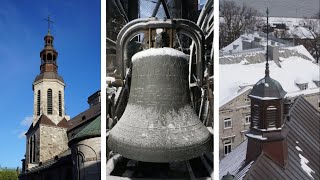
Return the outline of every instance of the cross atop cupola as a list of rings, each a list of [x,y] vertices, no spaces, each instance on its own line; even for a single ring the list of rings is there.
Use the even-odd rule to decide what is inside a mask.
[[[43,19],[48,22],[48,34],[50,34],[50,23],[55,23],[50,19],[50,15],[49,14],[47,19]]]

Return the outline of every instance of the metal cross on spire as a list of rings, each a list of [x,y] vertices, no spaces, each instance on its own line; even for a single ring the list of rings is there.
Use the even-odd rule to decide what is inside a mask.
[[[266,25],[267,31],[267,43],[266,52],[267,50],[266,55],[266,66],[265,75],[268,76],[269,76],[269,62],[268,64],[269,58],[268,43],[269,38],[268,37],[269,31],[269,27],[268,18],[269,12],[268,7],[266,11],[267,17],[267,27]]]
[[[50,23],[55,23],[50,19],[50,15],[49,14],[47,19],[43,19],[48,22],[48,34],[50,34]]]

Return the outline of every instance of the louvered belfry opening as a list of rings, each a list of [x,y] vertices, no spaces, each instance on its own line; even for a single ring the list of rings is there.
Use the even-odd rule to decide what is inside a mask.
[[[283,122],[283,108],[282,101],[281,99],[273,100],[268,100],[268,101],[251,98],[251,103],[252,101],[251,108],[251,128],[257,129],[257,130],[261,129],[266,130],[274,128],[279,128],[282,126]]]
[[[47,94],[47,113],[48,115],[52,115],[52,89],[48,89]]]
[[[62,116],[62,100],[61,91],[59,91],[59,98],[58,96],[59,100],[59,116]]]
[[[258,104],[256,104],[252,103],[251,106],[251,128],[259,128],[260,110],[260,108]]]
[[[41,92],[42,91],[38,90],[37,97],[37,113],[38,117],[40,114],[40,110],[41,96]]]

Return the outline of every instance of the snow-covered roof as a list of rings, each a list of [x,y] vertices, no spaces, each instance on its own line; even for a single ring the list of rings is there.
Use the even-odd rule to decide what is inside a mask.
[[[306,21],[317,21],[319,22],[319,20],[315,19],[294,18],[275,17],[269,17],[269,22],[271,25],[278,24],[284,24],[287,26],[288,30],[289,31],[287,31],[291,38],[293,37],[297,37],[303,39],[313,39],[312,33],[305,27],[304,28]],[[318,22],[319,28],[320,30],[320,22],[319,24]],[[265,16],[263,19],[266,20]]]
[[[315,61],[314,57],[313,57],[303,45],[298,45],[300,46],[287,47],[284,49],[293,50],[294,50],[306,56],[313,61]]]
[[[255,32],[251,33],[246,33],[242,35],[230,44],[219,51],[224,52],[229,52],[230,50],[233,52],[243,51],[243,41],[247,41],[250,42],[255,40],[255,38],[260,40],[258,41],[260,42],[256,42],[262,46],[266,46],[267,45],[267,41],[265,35],[262,34],[264,33],[258,32]],[[270,43],[274,41],[275,45],[281,46],[284,46],[283,40],[279,39],[275,39],[271,40],[268,40],[268,44],[272,44]]]
[[[311,30],[310,32],[306,27],[297,26],[299,27],[295,27],[289,28],[289,30],[287,31],[291,38],[296,37],[302,39],[314,39],[314,35],[313,37]]]
[[[240,169],[244,164],[245,159],[246,155],[247,145],[247,140],[243,141],[238,147],[231,152],[232,154],[225,157],[220,161],[219,178],[220,179],[229,172],[231,174],[235,175],[239,173],[240,171]],[[248,170],[250,168],[246,168],[246,171],[242,173],[239,174],[241,174],[245,175]],[[252,164],[251,162],[249,166],[250,167],[251,163]],[[235,154],[236,156],[232,155]]]
[[[294,49],[305,56],[290,56],[285,58],[281,58],[280,67],[273,61],[269,61],[270,77],[276,80],[281,84],[283,89],[288,93],[287,96],[294,94],[298,95],[307,93],[308,92],[315,92],[319,91],[319,87],[313,82],[314,77],[319,77],[319,65],[315,64],[313,59],[311,55],[307,52],[303,46],[297,46],[290,49]],[[263,78],[265,74],[265,62],[253,63],[248,64],[240,62],[241,63],[227,64],[220,64],[219,67],[220,74],[219,89],[220,93],[219,97],[219,101],[220,107],[233,99],[246,91],[250,87],[240,90],[244,83],[245,84],[253,85]],[[309,82],[308,89],[302,90],[297,86],[295,82],[298,79],[302,79]],[[306,59],[306,56],[312,58],[311,60]]]

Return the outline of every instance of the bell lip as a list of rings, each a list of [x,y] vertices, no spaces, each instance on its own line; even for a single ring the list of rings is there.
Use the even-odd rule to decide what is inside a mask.
[[[212,136],[210,133],[203,142],[192,146],[187,146],[183,149],[176,148],[172,149],[169,148],[161,150],[155,151],[155,149],[148,149],[141,147],[134,146],[131,144],[122,143],[114,142],[114,139],[110,135],[107,142],[108,146],[113,152],[118,153],[127,158],[139,161],[157,163],[164,163],[180,161],[184,161],[192,159],[213,151]]]

